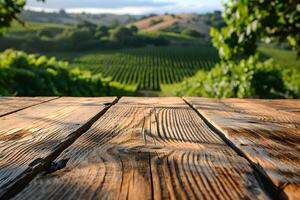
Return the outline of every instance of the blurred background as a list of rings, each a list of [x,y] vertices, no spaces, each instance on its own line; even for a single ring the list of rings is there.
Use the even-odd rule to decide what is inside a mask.
[[[217,0],[206,1],[202,0],[84,0],[44,0],[0,0],[0,96],[149,96],[196,96],[219,97],[276,98],[300,98],[300,92],[300,4],[298,0],[263,0],[257,1],[229,0],[225,1]]]

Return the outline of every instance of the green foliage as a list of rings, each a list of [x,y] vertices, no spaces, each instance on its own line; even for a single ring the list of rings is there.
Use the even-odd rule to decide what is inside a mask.
[[[109,32],[109,28],[106,26],[98,26],[96,29],[96,31],[95,36],[100,39],[104,37],[108,37],[110,33]]]
[[[150,22],[150,26],[154,26],[160,23],[164,22],[164,20],[162,19],[152,19]]]
[[[137,26],[131,25],[133,26],[130,26],[131,31],[136,34],[136,32],[137,34],[139,30]]]
[[[117,85],[116,84],[112,85],[109,81],[104,79],[100,73],[92,75],[89,71],[83,71],[76,68],[70,70],[68,63],[59,61],[54,58],[48,58],[44,56],[38,57],[34,55],[29,55],[23,52],[10,50],[7,50],[0,54],[0,95],[11,96],[9,95],[26,96],[50,96],[54,95],[59,96],[63,95],[66,96],[97,96],[118,95],[121,93],[128,95],[132,95],[134,90],[132,91],[125,91],[123,86]]]
[[[254,56],[251,56],[247,59],[243,59],[236,63],[232,62],[217,64],[211,71],[200,71],[195,77],[186,80],[181,84],[176,92],[177,95],[193,95],[213,97],[222,97],[226,98],[231,97],[245,97],[268,98],[299,98],[300,94],[300,77],[299,73],[292,73],[295,71],[287,70],[284,71],[277,67],[271,59],[261,63],[257,55]]]
[[[2,31],[2,29],[10,26],[13,20],[17,20],[17,21],[22,23],[20,19],[18,18],[18,14],[22,11],[25,5],[26,1],[24,0],[0,0],[0,34]],[[45,1],[43,0],[36,0],[39,1]]]
[[[298,0],[289,0],[285,1],[277,0],[272,1],[262,0],[258,1],[230,0],[225,6],[224,17],[227,26],[219,30],[212,28],[211,33],[213,45],[218,49],[221,62],[214,67],[205,77],[203,72],[199,73],[196,86],[192,86],[192,81],[187,81],[182,85],[183,89],[195,92],[201,95],[216,97],[249,97],[272,98],[292,98],[299,97],[299,81],[296,81],[300,73],[293,74],[275,65],[275,63],[269,60],[261,62],[257,53],[257,47],[259,39],[266,40],[289,41],[289,43],[298,54],[300,54],[300,34],[300,5]],[[199,91],[195,91],[197,87]],[[289,78],[287,74],[291,75]]]
[[[199,16],[205,23],[206,24],[219,30],[220,29],[224,27],[225,25],[226,27],[226,23],[225,23],[223,18],[222,17],[222,12],[220,11],[213,11],[215,12],[211,13],[202,14]]]
[[[60,28],[42,28],[44,29],[37,30],[36,35],[38,38],[42,38],[46,40],[48,39],[49,40],[62,33],[64,29]],[[18,35],[18,33],[15,33],[15,35]]]
[[[77,24],[76,23],[75,29],[80,29],[78,30],[82,29],[86,29],[91,33],[95,33],[97,28],[97,25],[94,24],[90,22],[87,21],[83,21],[81,22]]]
[[[117,27],[116,29],[112,30],[111,35],[111,37],[112,41],[116,42],[120,44],[124,44],[128,41],[132,39],[134,37],[134,33],[130,28],[122,27]]]
[[[146,36],[138,34],[138,28],[134,26],[132,26],[129,28],[121,26],[120,27],[109,29],[107,31],[105,27],[99,27],[98,30],[101,29],[101,31],[95,33],[96,37],[100,35],[101,39],[105,42],[105,44],[104,48],[115,48],[134,47],[141,47],[149,45],[161,46],[170,44],[169,43],[169,42],[166,38],[161,36],[151,37]]]
[[[118,27],[112,30],[111,29],[111,33],[110,37],[113,47],[141,47],[149,45],[161,46],[170,44],[169,43],[169,41],[164,37],[163,36],[151,37],[146,36],[137,34],[138,29],[135,27],[129,27],[131,28],[123,27]]]
[[[211,29],[212,40],[215,47],[218,48],[221,59],[226,60],[234,60],[246,56],[254,55],[256,51],[258,39],[271,40],[276,38],[283,41],[287,40],[297,53],[300,55],[300,4],[298,0],[288,0],[284,1],[280,0],[274,0],[270,2],[269,0],[250,1],[238,0],[240,1],[231,0],[226,4],[225,4],[224,19],[227,25],[226,27],[222,28],[220,32],[216,29]]]
[[[18,13],[20,13],[25,5],[25,1],[23,0],[1,0],[0,3],[0,32],[2,28],[9,27],[12,21],[18,19],[17,16]]]
[[[184,29],[182,32],[183,35],[186,35],[192,37],[199,38],[203,38],[206,36],[201,33],[195,30],[191,29]]]
[[[83,22],[74,26],[60,26],[62,25],[55,26],[51,24],[48,26],[43,26],[40,24],[32,24],[26,29],[22,30],[19,28],[13,28],[13,32],[6,33],[4,37],[0,37],[0,51],[9,48],[33,52],[42,51],[72,51],[95,50],[112,49],[130,47],[142,47],[148,45],[160,46],[169,44],[169,42],[165,37],[160,35],[153,37],[138,34],[136,27],[132,27],[128,28],[124,27],[113,28],[109,28],[105,26],[97,26],[88,22]]]
[[[85,27],[81,25],[79,29],[79,27],[74,27],[67,29],[65,29],[63,33],[57,36],[54,44],[54,48],[60,49],[63,50],[87,50],[101,47],[101,41],[95,37],[95,32],[89,27]]]

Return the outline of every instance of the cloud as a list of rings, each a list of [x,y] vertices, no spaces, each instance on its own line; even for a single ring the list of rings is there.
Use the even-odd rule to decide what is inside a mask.
[[[62,0],[47,0],[46,3],[37,2],[36,0],[28,0],[27,3],[30,7],[46,7],[51,9],[52,8],[61,8],[65,9],[72,8],[93,8],[110,9],[115,8],[134,7],[156,7],[167,6],[171,4],[174,4],[174,2],[166,1],[144,0]]]
[[[138,15],[150,13],[157,13],[159,14],[167,12],[173,13],[190,12],[207,12],[222,9],[222,5],[221,0],[160,0],[63,0],[47,0],[45,4],[38,2],[34,0],[28,0],[27,9],[39,11],[41,10],[48,11],[56,11],[62,8],[68,12],[79,13],[83,12],[90,13],[102,13],[125,14],[131,14]]]
[[[112,8],[69,8],[65,9],[67,12],[72,13],[85,13],[98,14],[102,13],[109,14],[107,13],[121,15],[125,14],[138,15],[142,15],[146,13],[153,13],[156,9],[152,7],[123,7],[121,8],[116,9]],[[26,9],[34,11],[56,12],[60,11],[56,8],[34,7],[30,6],[26,6]]]

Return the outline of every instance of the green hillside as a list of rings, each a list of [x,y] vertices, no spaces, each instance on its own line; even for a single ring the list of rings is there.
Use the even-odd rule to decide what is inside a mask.
[[[267,57],[273,58],[275,62],[279,65],[284,68],[292,68],[296,69],[300,71],[300,60],[296,58],[296,53],[291,50],[281,49],[277,47],[278,48],[268,45],[262,45],[259,47],[259,51]]]

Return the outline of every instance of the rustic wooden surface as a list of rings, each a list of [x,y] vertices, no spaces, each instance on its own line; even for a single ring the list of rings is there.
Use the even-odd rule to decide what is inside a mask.
[[[300,116],[300,100],[252,100],[253,102],[264,105],[268,106],[280,111],[285,111],[290,112],[294,114],[296,114]]]
[[[299,199],[300,195],[300,116],[290,112],[285,109],[278,109],[278,107],[282,107],[283,103],[279,106],[272,108],[273,104],[267,103],[270,106],[265,106],[266,100],[258,104],[258,100],[227,99],[221,100],[202,98],[185,98],[190,103],[214,126],[221,130],[230,141],[235,145],[253,162],[261,166],[263,171],[270,177],[272,181],[280,190],[284,191],[286,196],[291,199]],[[299,101],[294,101],[295,107],[299,106]],[[290,103],[289,106],[283,106],[291,108]]]
[[[102,98],[69,98],[47,99],[26,106],[19,98],[11,98],[9,102],[18,102],[0,106],[12,109],[0,118],[0,199],[12,198],[17,199],[288,199],[299,199],[300,153],[299,112],[300,100],[252,100],[230,99],[219,100],[204,98],[152,98],[124,97],[120,99],[104,97]]]
[[[38,177],[22,192],[18,195],[16,199],[28,199],[35,194],[40,200],[50,196],[56,199],[73,199],[75,196],[80,199],[100,198],[107,199],[149,199],[153,198],[158,199],[167,198],[177,199],[198,198],[217,198],[220,193],[224,193],[224,198],[234,198],[265,199],[266,196],[256,181],[251,168],[246,160],[238,155],[222,141],[220,137],[210,130],[194,111],[179,98],[170,99],[177,107],[173,107],[163,99],[146,99],[124,98],[104,115],[94,126],[65,151],[56,161],[69,159],[67,166],[63,171]],[[160,107],[165,104],[168,107]]]
[[[12,185],[21,180],[33,171],[35,173],[35,167],[41,165],[49,159],[51,159],[51,154],[56,152],[56,150],[60,148],[60,144],[64,143],[66,140],[70,139],[78,134],[82,133],[82,128],[106,107],[102,103],[112,103],[115,98],[60,98],[55,100],[44,103],[0,118],[0,161],[1,165],[0,170],[0,195],[7,191]]]
[[[34,98],[26,97],[19,98],[11,97],[0,97],[0,117],[16,112],[30,107],[36,105],[40,104],[44,102],[49,101],[56,99],[56,97],[38,97]]]

